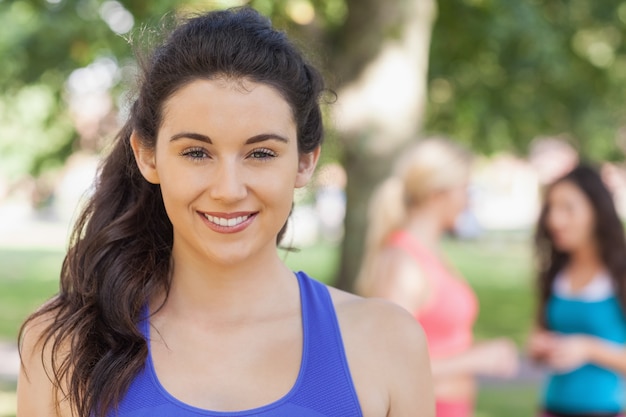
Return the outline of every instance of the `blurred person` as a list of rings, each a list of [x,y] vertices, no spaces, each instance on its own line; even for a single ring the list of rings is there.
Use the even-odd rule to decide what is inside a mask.
[[[294,189],[308,184],[318,160],[323,133],[320,99],[325,87],[321,77],[283,33],[272,28],[270,21],[248,7],[204,14],[185,20],[144,63],[144,71],[130,115],[103,164],[91,198],[77,222],[62,271],[60,292],[27,320],[20,333],[21,370],[18,382],[18,417],[75,416],[87,417],[194,416],[402,417],[411,415],[434,417],[434,404],[426,342],[422,330],[406,312],[390,303],[367,300],[328,287],[300,272],[291,272],[276,253],[293,203]]]
[[[536,172],[538,180],[541,185],[546,185],[551,183],[573,169],[579,163],[579,156],[577,150],[571,145],[570,140],[566,135],[551,137],[538,137],[533,140],[530,145],[528,160]]]
[[[580,165],[550,185],[545,192],[545,200],[536,232],[536,247],[539,264],[538,283],[539,287],[538,324],[529,341],[530,355],[548,369],[548,378],[544,387],[542,399],[543,416],[621,416],[624,408],[626,388],[623,381],[626,370],[626,319],[623,312],[626,301],[626,243],[623,227],[616,211],[612,196],[595,168],[585,165]]]
[[[396,163],[393,176],[386,180],[373,194],[370,203],[366,248],[357,285],[358,292],[364,296],[379,297],[393,301],[408,310],[423,327],[427,337],[431,360],[438,417],[466,417],[472,415],[476,388],[475,375],[479,374],[500,377],[510,377],[515,374],[518,366],[516,349],[512,341],[503,338],[474,344],[472,330],[478,311],[478,301],[472,289],[446,261],[440,245],[443,235],[454,228],[457,219],[467,205],[471,157],[467,151],[451,141],[440,138],[429,138],[411,147]]]

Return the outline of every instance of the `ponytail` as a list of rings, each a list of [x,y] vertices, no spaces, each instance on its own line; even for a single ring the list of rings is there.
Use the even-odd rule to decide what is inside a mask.
[[[376,283],[378,256],[390,234],[401,227],[407,216],[404,187],[402,180],[393,175],[381,183],[371,196],[368,208],[368,229],[366,235],[365,246],[362,264],[356,283],[356,289],[359,294],[365,296],[372,296]]]

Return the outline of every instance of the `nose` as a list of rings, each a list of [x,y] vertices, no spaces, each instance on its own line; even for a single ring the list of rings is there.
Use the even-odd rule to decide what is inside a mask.
[[[231,160],[221,160],[216,163],[215,169],[211,171],[210,186],[209,194],[212,199],[228,204],[237,202],[245,198],[247,194],[247,188],[244,176],[241,167],[238,166],[237,161]]]

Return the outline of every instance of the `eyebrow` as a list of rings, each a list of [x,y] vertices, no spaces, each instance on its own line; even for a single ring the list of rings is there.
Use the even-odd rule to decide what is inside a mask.
[[[289,143],[289,139],[281,135],[274,133],[265,133],[257,135],[251,137],[246,140],[245,144],[252,144],[266,141],[271,140],[275,140],[286,143]],[[191,132],[182,132],[171,136],[170,141],[171,142],[184,138],[186,138],[200,141],[205,142],[209,144],[213,143],[210,137],[199,133]]]

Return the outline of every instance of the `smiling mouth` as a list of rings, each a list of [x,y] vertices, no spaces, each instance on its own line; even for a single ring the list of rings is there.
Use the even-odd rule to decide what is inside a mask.
[[[233,218],[228,219],[207,214],[204,214],[204,217],[210,222],[218,226],[225,227],[234,227],[240,225],[251,217],[252,217],[252,214],[248,215],[240,216]]]

